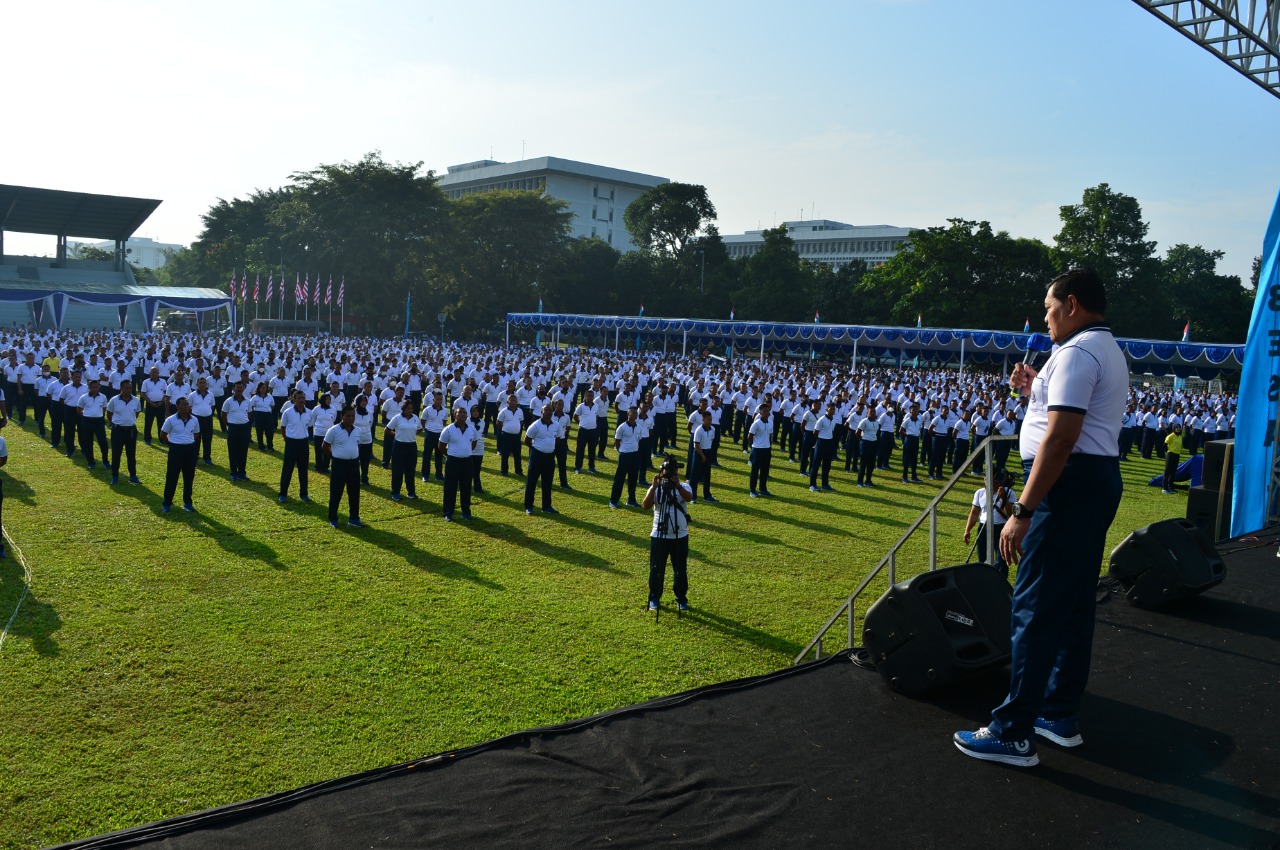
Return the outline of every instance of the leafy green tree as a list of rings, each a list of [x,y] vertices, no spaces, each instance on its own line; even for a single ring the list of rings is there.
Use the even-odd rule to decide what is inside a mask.
[[[1252,305],[1252,294],[1243,288],[1238,277],[1217,274],[1217,263],[1223,256],[1223,251],[1211,251],[1200,246],[1179,244],[1170,248],[1162,262],[1166,293],[1171,308],[1168,317],[1158,329],[1154,328],[1145,335],[1165,339],[1178,339],[1185,322],[1190,322],[1192,339],[1217,342],[1243,343],[1247,335]]]
[[[549,312],[565,312],[612,315],[620,311],[615,273],[622,254],[615,248],[597,237],[570,239],[553,266],[543,276],[540,282],[544,297],[544,309]]]
[[[993,232],[988,222],[951,219],[947,227],[932,227],[911,232],[907,247],[881,266],[868,270],[854,288],[864,315],[860,321],[912,325],[921,313],[930,326],[1020,329],[1028,316],[1041,312],[1045,285],[1052,278],[1054,270],[1048,247],[1035,240],[1015,239],[1005,232]]]
[[[1168,302],[1159,291],[1160,264],[1155,255],[1155,242],[1147,240],[1148,226],[1142,217],[1141,207],[1135,198],[1112,190],[1108,183],[1103,183],[1085,190],[1081,203],[1060,207],[1062,227],[1055,240],[1054,258],[1059,268],[1084,267],[1092,268],[1100,274],[1108,288],[1108,314],[1112,327],[1121,335],[1141,336],[1150,334],[1150,329],[1168,319]]]
[[[534,310],[543,291],[543,276],[554,276],[568,243],[572,217],[566,202],[532,191],[498,191],[465,195],[448,206],[453,240],[441,284],[449,303],[445,310],[463,330],[491,329],[510,310]]]
[[[684,183],[666,183],[650,189],[629,204],[624,212],[624,221],[633,242],[643,250],[670,255],[680,255],[688,242],[715,220],[717,214],[704,186]]]
[[[422,174],[422,163],[386,163],[378,152],[371,152],[358,162],[327,165],[292,175],[292,185],[267,218],[270,226],[278,229],[278,249],[284,267],[311,273],[346,277],[347,313],[380,317],[384,329],[402,326],[406,292],[414,292],[419,321],[436,322],[429,291],[439,273],[444,247],[451,237],[450,205],[430,170]],[[251,242],[246,257],[267,262],[272,247],[269,231],[263,241]]]
[[[735,305],[740,319],[780,321],[802,321],[813,317],[803,315],[813,304],[811,288],[813,273],[801,260],[785,225],[763,231],[763,244],[757,252],[743,261],[735,295]]]

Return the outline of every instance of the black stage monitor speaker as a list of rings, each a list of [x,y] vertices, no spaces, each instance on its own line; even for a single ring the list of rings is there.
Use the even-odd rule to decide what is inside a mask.
[[[1203,444],[1204,458],[1202,470],[1202,484],[1206,489],[1231,491],[1233,487],[1234,457],[1233,456],[1234,440],[1213,440]]]
[[[917,695],[973,674],[1001,666],[1009,660],[1011,647],[1011,587],[1003,576],[987,564],[973,563],[936,570],[892,586],[865,614],[862,645],[869,650],[879,672],[892,689],[907,695]]]
[[[1229,539],[1233,493],[1229,490],[1218,490],[1203,486],[1193,486],[1188,491],[1187,504],[1185,517],[1199,528],[1207,539],[1214,542]]]
[[[1154,608],[1174,600],[1195,595],[1222,582],[1225,577],[1225,564],[1210,542],[1194,523],[1185,519],[1168,519],[1131,532],[1113,551],[1110,558],[1110,574],[1125,590],[1125,599],[1138,608]]]

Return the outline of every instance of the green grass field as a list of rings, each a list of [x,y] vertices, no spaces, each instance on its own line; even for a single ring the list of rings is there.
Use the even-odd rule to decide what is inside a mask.
[[[712,486],[723,503],[693,507],[690,616],[652,618],[641,611],[646,599],[648,512],[607,508],[613,456],[597,476],[571,476],[575,491],[554,493],[560,517],[524,516],[522,480],[499,477],[491,447],[474,524],[445,524],[439,515],[440,485],[420,485],[418,502],[388,500],[389,472],[374,468],[361,511],[369,529],[334,531],[324,521],[328,479],[312,474],[312,505],[275,503],[280,457],[250,451],[247,485],[227,481],[225,442],[215,439],[215,467],[197,471],[194,514],[159,512],[165,449],[139,446],[141,485],[108,486],[108,474],[68,459],[35,436],[30,424],[6,429],[11,461],[4,471],[4,525],[31,569],[31,586],[0,653],[0,846],[35,847],[100,833],[397,762],[723,680],[785,667],[934,494],[937,485],[901,485],[895,473],[878,473],[879,490],[858,490],[843,472],[832,473],[836,494],[810,494],[794,465],[776,462],[772,500],[747,499],[745,457],[726,443]],[[1110,545],[1135,528],[1183,512],[1184,500],[1145,486],[1157,461],[1126,462],[1126,493]],[[940,516],[941,564],[961,563],[969,549],[960,539],[972,486],[950,498]],[[0,625],[9,619],[26,584],[14,553],[0,564]],[[927,566],[927,538],[921,533],[899,562],[899,579]],[[840,647],[843,624],[826,645]]]

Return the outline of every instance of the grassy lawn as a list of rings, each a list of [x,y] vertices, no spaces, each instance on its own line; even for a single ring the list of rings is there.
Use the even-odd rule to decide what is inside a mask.
[[[933,494],[937,485],[902,485],[894,473],[878,473],[879,490],[858,490],[843,472],[833,473],[834,494],[811,494],[793,464],[775,462],[774,500],[747,499],[745,457],[726,444],[712,487],[723,503],[693,507],[690,614],[679,620],[668,610],[657,623],[645,613],[649,513],[607,508],[613,455],[597,476],[571,476],[575,492],[554,492],[561,516],[523,515],[523,481],[499,476],[491,446],[474,523],[445,524],[439,515],[440,485],[418,485],[419,501],[389,501],[389,472],[374,468],[361,512],[370,529],[334,531],[326,524],[327,478],[312,474],[313,505],[274,501],[281,459],[250,450],[247,485],[227,481],[225,443],[215,439],[215,467],[197,471],[194,514],[159,512],[165,449],[139,446],[141,485],[108,486],[109,475],[66,458],[28,430],[6,429],[11,464],[4,470],[4,524],[31,567],[32,585],[0,653],[0,847],[33,847],[69,840],[327,779],[711,683],[785,667]],[[1143,524],[1183,513],[1185,499],[1145,486],[1157,461],[1126,462],[1126,493],[1110,544]],[[941,564],[961,563],[969,549],[960,539],[972,486],[949,500],[940,518]],[[13,554],[0,564],[0,627],[13,612],[25,583]],[[923,533],[899,563],[899,579],[926,566],[928,541]]]

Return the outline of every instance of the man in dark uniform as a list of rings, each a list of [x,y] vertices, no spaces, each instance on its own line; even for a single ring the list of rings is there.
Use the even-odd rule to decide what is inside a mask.
[[[1050,283],[1045,301],[1048,330],[1057,347],[1041,371],[1017,365],[1010,385],[1030,398],[1021,433],[1021,451],[1029,479],[1000,536],[1000,552],[1008,563],[1019,563],[1013,594],[1011,673],[1008,697],[993,711],[991,724],[974,732],[955,732],[954,744],[970,757],[1025,767],[1038,764],[1034,741],[1038,736],[1065,748],[1082,745],[1077,717],[1088,677],[1095,616],[1095,591],[1107,533],[1119,505],[1122,488],[1117,444],[1126,402],[1128,366],[1104,320],[1107,295],[1100,277],[1093,271],[1071,270]]]

